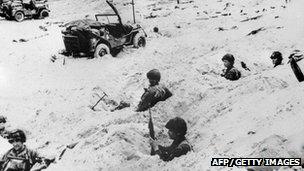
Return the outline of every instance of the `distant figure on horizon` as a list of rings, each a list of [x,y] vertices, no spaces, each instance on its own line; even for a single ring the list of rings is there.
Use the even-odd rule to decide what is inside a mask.
[[[162,160],[165,161],[170,161],[176,157],[179,157],[186,154],[190,151],[192,151],[192,147],[186,139],[185,136],[187,132],[187,125],[185,120],[179,117],[175,117],[175,118],[169,120],[165,126],[168,130],[168,132],[169,138],[173,140],[172,144],[168,147],[164,147],[160,145],[158,145],[157,141],[156,141],[151,138],[150,139],[150,144],[152,149],[154,150],[150,150],[155,152],[150,155],[155,155],[155,154],[159,155]]]
[[[224,69],[222,74],[220,75],[223,77],[224,77],[229,80],[233,81],[238,80],[241,76],[241,75],[240,71],[235,68],[234,65],[235,58],[234,57],[232,54],[227,54],[222,57],[222,60],[226,69]]]
[[[274,66],[274,68],[278,66],[278,65],[282,65],[282,59],[283,61],[282,54],[282,53],[278,51],[274,51],[270,57],[270,59],[271,59]]]
[[[144,89],[145,91],[143,95],[141,97],[141,101],[140,101],[136,110],[137,112],[145,111],[150,108],[154,106],[157,102],[161,101],[165,101],[168,98],[172,96],[172,94],[164,85],[160,85],[159,82],[161,78],[161,75],[159,71],[160,70],[154,69],[152,70],[151,70],[146,74],[150,84],[149,87]]]

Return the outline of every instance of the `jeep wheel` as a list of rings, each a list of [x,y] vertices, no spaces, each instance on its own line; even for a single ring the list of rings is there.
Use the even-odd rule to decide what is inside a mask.
[[[110,54],[110,50],[108,46],[105,44],[102,43],[98,45],[97,46],[94,53],[94,58],[98,58],[102,57],[107,54]]]
[[[14,17],[17,22],[20,22],[24,20],[24,16],[25,17],[23,12],[19,11],[15,13]]]
[[[39,15],[39,19],[44,19],[44,18],[49,16],[49,14],[48,10],[44,9],[40,11]]]
[[[145,47],[146,43],[146,41],[145,37],[142,33],[138,33],[134,36],[133,41],[133,45],[135,48],[144,47]]]

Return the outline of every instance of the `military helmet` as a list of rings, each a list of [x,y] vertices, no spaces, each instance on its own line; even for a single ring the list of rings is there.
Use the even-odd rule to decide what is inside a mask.
[[[176,133],[180,133],[183,137],[185,135],[187,131],[187,127],[186,122],[185,120],[179,117],[175,117],[175,118],[169,120],[165,126],[168,129]]]
[[[161,75],[158,69],[153,69],[151,70],[146,74],[148,79],[151,80],[155,80],[160,81],[161,77]]]
[[[222,58],[222,60],[226,60],[232,63],[234,63],[235,59],[233,55],[228,53],[229,54],[225,54]]]
[[[272,59],[274,59],[283,60],[282,55],[282,53],[278,51],[274,51],[270,57]]]
[[[24,132],[25,131],[19,130],[21,129],[17,129],[15,130],[10,132],[9,137],[8,136],[9,141],[11,140],[20,141],[24,143],[25,141],[26,143],[26,136]]]

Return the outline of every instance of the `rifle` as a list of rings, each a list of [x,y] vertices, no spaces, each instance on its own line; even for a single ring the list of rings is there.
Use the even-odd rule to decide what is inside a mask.
[[[55,158],[48,159],[48,158],[41,157],[38,157],[34,159],[39,163],[40,163],[44,162],[47,166],[51,163],[55,162]],[[20,157],[11,156],[7,156],[8,159],[20,160],[24,161],[22,160],[28,160],[28,159]],[[1,160],[0,162],[1,164]]]
[[[300,82],[304,81],[304,76],[300,68],[297,63],[296,59],[294,58],[295,54],[291,54],[289,58],[289,62],[287,63],[290,63],[291,68],[293,71],[298,81]]]
[[[50,164],[55,162],[55,157],[48,159],[50,158],[45,158],[40,157],[36,158],[36,161],[39,163],[45,163],[47,167],[48,166],[50,165]]]
[[[153,123],[151,113],[150,107],[149,109],[149,121],[148,125],[150,137],[154,140],[155,140],[155,135]],[[151,149],[150,155],[151,153],[151,155],[155,155],[155,150],[152,146]]]

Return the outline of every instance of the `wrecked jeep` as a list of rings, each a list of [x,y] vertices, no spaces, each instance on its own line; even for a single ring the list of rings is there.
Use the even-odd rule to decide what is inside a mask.
[[[23,21],[26,18],[42,19],[49,16],[49,12],[50,12],[48,4],[46,4],[47,0],[31,0],[27,2],[25,2],[21,0],[3,0],[3,1],[0,5],[0,16],[4,17],[8,20],[12,20],[14,19],[19,22]]]
[[[111,8],[114,12],[114,14],[96,14],[95,17],[96,21],[89,19],[78,20],[70,22],[64,25],[64,30],[62,30],[63,37],[63,41],[65,46],[65,50],[62,54],[69,56],[71,55],[75,57],[77,56],[81,56],[84,54],[95,58],[104,56],[106,54],[112,54],[112,56],[116,56],[117,51],[119,51],[123,46],[128,45],[132,45],[136,48],[140,47],[144,47],[146,44],[146,34],[142,27],[138,24],[133,25],[123,24],[117,10],[111,2],[106,1]],[[117,22],[112,22],[114,18]]]

